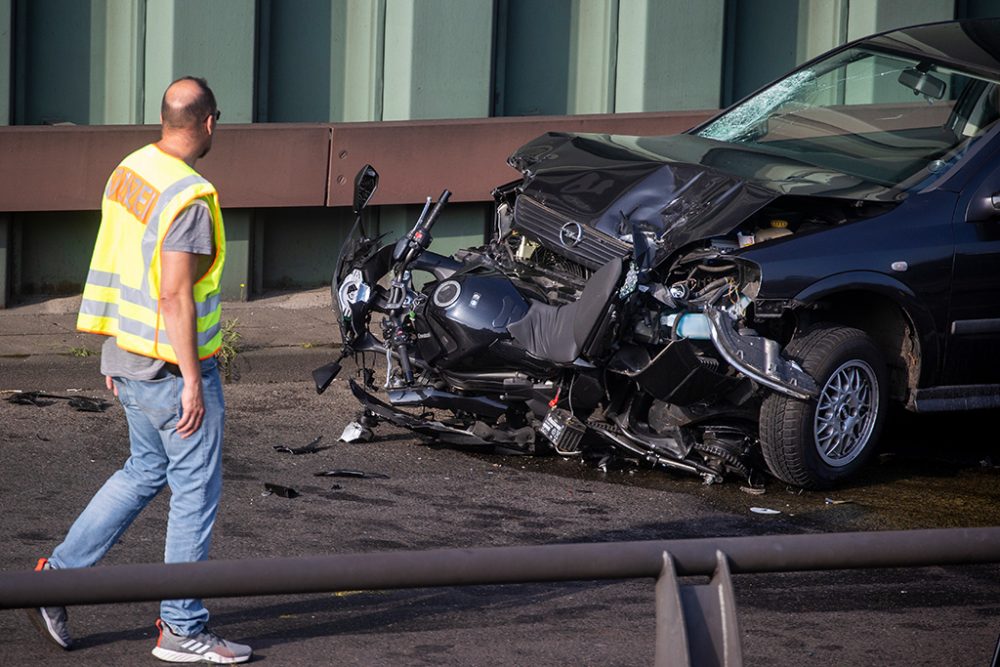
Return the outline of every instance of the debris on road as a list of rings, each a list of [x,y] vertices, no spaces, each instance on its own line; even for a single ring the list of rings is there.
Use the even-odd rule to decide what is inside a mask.
[[[769,508],[763,507],[751,507],[750,511],[757,514],[768,515],[774,515],[781,514],[781,511]]]
[[[380,473],[370,473],[359,470],[349,469],[334,469],[315,473],[313,475],[317,477],[345,477],[371,479],[388,479],[390,476]]]
[[[294,455],[311,454],[331,448],[329,446],[317,447],[323,436],[321,435],[306,445],[300,447],[294,448],[284,445],[273,445],[273,449],[280,452],[293,454]]]
[[[66,400],[69,406],[79,411],[88,412],[104,412],[113,403],[99,398],[79,396],[73,397],[47,393],[38,391],[17,391],[6,398],[7,402],[19,405],[32,405],[38,407],[43,407],[54,404],[58,400]]]
[[[368,427],[356,421],[348,423],[340,437],[340,441],[349,443],[356,442],[370,442],[374,437],[372,430]]]
[[[261,495],[276,495],[285,498],[297,498],[300,494],[293,488],[271,483],[264,483],[265,493]]]

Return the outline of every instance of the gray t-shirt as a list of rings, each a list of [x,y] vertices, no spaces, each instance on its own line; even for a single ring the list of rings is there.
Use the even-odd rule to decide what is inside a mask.
[[[170,227],[163,241],[162,250],[192,253],[205,256],[199,261],[199,268],[202,275],[210,267],[214,253],[214,237],[212,221],[209,206],[204,200],[197,199],[179,213]],[[160,375],[165,365],[164,361],[130,352],[118,347],[116,338],[112,336],[105,341],[102,348],[101,371],[103,375],[139,380],[150,380]]]

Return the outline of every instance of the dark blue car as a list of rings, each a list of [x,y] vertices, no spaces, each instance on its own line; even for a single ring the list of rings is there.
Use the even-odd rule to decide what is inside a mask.
[[[642,425],[654,434],[681,427],[697,430],[700,441],[716,443],[720,457],[757,444],[771,473],[785,482],[806,487],[825,487],[854,473],[872,453],[890,402],[918,412],[1000,407],[1000,94],[1000,19],[932,24],[892,31],[853,42],[811,61],[683,135],[664,137],[546,134],[523,147],[509,159],[525,178],[498,190],[497,237],[507,243],[526,276],[555,301],[612,258],[636,256],[649,306],[616,322],[631,345],[630,358],[608,358],[608,385],[638,381],[656,400],[642,409]],[[671,363],[634,353],[644,343],[654,353],[667,342],[679,343]]]

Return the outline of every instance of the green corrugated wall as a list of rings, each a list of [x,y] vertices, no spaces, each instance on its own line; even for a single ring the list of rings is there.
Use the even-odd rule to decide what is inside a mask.
[[[963,16],[1000,15],[999,0],[581,0],[0,0],[0,124],[76,123],[81,124],[157,123],[161,92],[172,79],[185,74],[205,75],[216,92],[225,122],[323,122],[680,110],[715,107],[730,103],[794,65],[848,39],[906,24]],[[259,289],[312,287],[327,282],[348,212],[288,209],[226,212],[233,246],[226,294],[231,298]],[[13,288],[19,293],[71,290],[82,281],[96,222],[92,213],[0,214],[0,264],[13,262]],[[454,205],[437,230],[439,251],[479,242],[490,213],[486,205]],[[381,212],[383,226],[400,229],[414,212],[401,206]],[[9,289],[0,270],[0,298]]]

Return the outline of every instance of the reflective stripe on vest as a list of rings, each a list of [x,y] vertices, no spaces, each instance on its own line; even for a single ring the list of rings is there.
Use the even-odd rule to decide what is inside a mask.
[[[216,251],[212,267],[195,283],[194,292],[198,356],[203,359],[213,355],[221,345],[221,306],[220,283],[225,254],[225,236],[216,193],[213,186],[182,161],[162,153],[155,145],[149,145],[128,156],[113,173],[106,186],[102,206],[102,222],[84,290],[77,327],[86,331],[116,336],[119,347],[144,355],[177,363],[159,308],[161,251],[163,239],[177,214],[197,198],[207,202],[212,220]]]
[[[121,285],[120,280],[117,274],[91,269],[88,274],[87,285],[93,287],[113,290],[124,296],[123,300],[133,303],[139,303],[148,302],[155,310],[155,301],[147,298],[145,291]],[[209,318],[221,306],[221,295],[217,293],[208,297],[205,301],[195,303],[196,318]],[[95,300],[84,298],[81,305],[81,312],[99,316],[103,316],[107,307],[117,308],[117,301],[108,303],[108,299]]]

